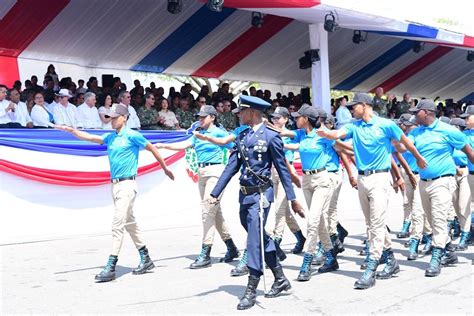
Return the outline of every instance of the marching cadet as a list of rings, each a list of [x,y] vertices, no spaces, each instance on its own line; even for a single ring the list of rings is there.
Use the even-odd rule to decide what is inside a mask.
[[[385,224],[389,196],[390,182],[389,172],[391,167],[391,139],[402,143],[416,158],[419,167],[424,168],[426,164],[423,158],[397,125],[393,122],[375,115],[372,108],[372,99],[368,94],[356,93],[353,101],[346,105],[352,108],[353,116],[358,120],[351,124],[347,124],[338,131],[330,131],[321,129],[317,131],[319,136],[331,139],[352,138],[356,164],[359,175],[357,184],[360,203],[368,226],[368,237],[370,256],[366,269],[360,279],[356,281],[354,287],[358,289],[366,289],[375,285],[375,277],[382,279],[387,279],[400,271],[398,264],[391,249],[391,239]],[[382,271],[376,274],[377,267],[383,254],[386,265]],[[396,185],[402,184],[403,179],[397,179]]]
[[[181,150],[193,147],[195,150],[198,158],[199,174],[199,188],[201,200],[201,205],[203,228],[203,235],[201,253],[190,266],[191,269],[205,268],[211,265],[211,261],[210,254],[213,243],[216,228],[227,247],[227,251],[224,257],[219,261],[228,262],[239,256],[239,252],[233,241],[227,224],[223,216],[222,210],[219,202],[212,205],[208,203],[208,197],[224,168],[223,161],[223,151],[222,147],[196,137],[199,133],[209,137],[225,137],[229,134],[215,125],[217,114],[216,109],[210,105],[203,105],[195,116],[199,118],[200,131],[193,136],[191,140],[177,144],[155,144],[155,147],[173,150]]]
[[[271,168],[273,164],[278,172],[287,196],[287,200],[291,202],[292,210],[304,217],[304,213],[301,204],[297,201],[291,183],[290,174],[286,165],[283,149],[283,143],[278,133],[267,128],[263,123],[263,113],[271,104],[257,97],[241,95],[240,100],[240,118],[242,123],[250,126],[250,128],[240,133],[236,139],[235,149],[230,156],[228,163],[215,187],[210,194],[209,203],[213,204],[218,203],[218,197],[235,174],[241,169],[240,183],[241,187],[239,194],[240,214],[241,223],[248,233],[247,238],[247,245],[249,276],[246,290],[237,307],[240,310],[251,308],[256,303],[256,291],[261,277],[264,272],[264,265],[263,258],[275,277],[275,280],[269,292],[265,293],[265,297],[276,297],[282,292],[290,289],[291,285],[278,261],[274,241],[268,236],[263,228],[267,218],[271,203],[274,199],[274,195],[271,178]]]
[[[454,149],[462,150],[472,163],[474,159],[474,154],[471,149],[464,134],[455,128],[445,123],[439,121],[436,117],[436,107],[433,101],[427,100],[421,100],[415,108],[410,109],[410,112],[415,113],[417,122],[420,126],[412,131],[415,146],[427,161],[428,167],[420,170],[420,192],[423,208],[433,230],[432,245],[432,257],[428,268],[425,272],[425,276],[430,277],[438,276],[441,271],[441,266],[458,262],[456,254],[449,249],[450,240],[447,229],[447,223],[448,209],[452,203],[452,190],[455,185],[454,177],[456,173],[456,168],[452,154]]]

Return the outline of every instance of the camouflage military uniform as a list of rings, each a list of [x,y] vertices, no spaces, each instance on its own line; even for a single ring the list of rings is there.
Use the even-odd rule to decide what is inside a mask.
[[[222,125],[227,131],[234,130],[236,127],[236,120],[235,115],[231,112],[225,112],[218,116],[218,123]]]
[[[409,103],[405,101],[401,101],[398,105],[397,107],[396,116],[399,117],[403,114],[406,113],[408,113],[408,109],[410,108],[410,103]]]
[[[191,111],[184,111],[179,108],[177,108],[175,112],[177,119],[179,122],[181,128],[187,129],[196,121],[194,117],[194,113]]]
[[[387,101],[383,100],[383,99],[376,96],[375,96],[372,103],[373,105],[373,110],[377,112],[381,117],[387,117],[388,110],[388,105]]]
[[[140,121],[141,127],[141,129],[160,129],[160,127],[158,123],[157,123],[159,119],[158,111],[154,108],[148,109],[146,107],[142,106],[143,107],[139,107],[137,111],[137,115]]]

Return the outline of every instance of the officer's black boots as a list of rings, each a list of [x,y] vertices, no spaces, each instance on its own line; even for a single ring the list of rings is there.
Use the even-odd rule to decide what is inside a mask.
[[[211,245],[202,245],[202,249],[200,254],[190,266],[191,269],[197,269],[211,266],[211,260],[210,255],[211,249]]]
[[[265,297],[269,298],[273,298],[278,296],[282,291],[287,291],[291,289],[291,285],[289,281],[285,276],[282,268],[280,264],[276,267],[271,269],[275,279],[269,292],[265,294]]]
[[[224,240],[227,247],[227,251],[224,257],[220,259],[220,262],[230,262],[234,259],[239,257],[240,254],[232,239]]]
[[[379,279],[388,279],[392,277],[394,275],[400,272],[400,268],[398,263],[394,256],[393,252],[391,249],[387,249],[383,251],[385,252],[386,264],[384,268],[381,272],[376,273],[376,278]]]
[[[275,240],[274,241],[276,250],[276,254],[280,262],[284,261],[287,257],[283,250],[282,250],[280,246],[282,239],[277,237],[273,239]]]
[[[143,246],[143,247],[139,249],[140,261],[140,262],[137,268],[132,271],[133,274],[141,274],[145,273],[149,270],[153,269],[155,267],[153,261],[151,260],[146,247],[147,246]]]
[[[118,260],[118,256],[110,255],[108,261],[106,265],[100,273],[95,276],[95,280],[99,282],[107,282],[111,281],[115,279],[115,268]]]
[[[297,240],[297,242],[294,247],[292,251],[293,254],[298,254],[302,252],[306,241],[306,239],[303,234],[301,230],[298,231],[294,233],[294,234]]]
[[[236,308],[239,310],[243,310],[248,309],[255,305],[256,299],[256,292],[260,279],[261,278],[251,275],[249,275],[247,287],[244,294]]]

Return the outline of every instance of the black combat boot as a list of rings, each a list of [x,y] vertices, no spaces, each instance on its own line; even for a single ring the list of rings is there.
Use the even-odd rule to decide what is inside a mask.
[[[111,281],[115,279],[115,268],[118,260],[118,256],[110,255],[108,261],[106,265],[100,273],[95,276],[95,280],[98,282],[107,282]]]
[[[400,272],[400,268],[398,263],[394,256],[392,249],[387,249],[383,251],[385,252],[386,264],[384,268],[381,272],[377,272],[376,274],[376,278],[379,279],[389,279],[394,275]]]
[[[367,267],[360,279],[355,282],[354,287],[356,289],[367,289],[374,286],[375,284],[375,275],[378,264],[378,261],[374,259],[370,258],[369,259],[367,263]]]
[[[132,271],[132,273],[136,275],[145,273],[155,267],[153,261],[151,260],[149,255],[146,246],[143,246],[143,247],[139,249],[140,261],[140,262],[137,268]]]
[[[249,275],[247,287],[244,294],[236,308],[239,310],[243,310],[248,309],[255,305],[256,301],[256,292],[260,279],[260,278],[255,276]]]
[[[435,277],[439,275],[441,271],[441,258],[443,254],[443,248],[433,247],[431,253],[432,251],[432,256],[430,262],[430,264],[427,270],[425,270],[425,276],[430,277]]]
[[[423,237],[424,241],[425,239],[425,244],[423,249],[421,251],[422,254],[425,255],[429,254],[432,250],[432,234],[428,235],[426,233]]]
[[[211,245],[202,245],[202,249],[200,254],[190,266],[191,269],[196,269],[203,268],[211,266],[211,260],[210,255],[211,249]]]
[[[306,241],[306,239],[302,233],[302,231],[300,230],[294,233],[294,234],[297,240],[297,242],[294,247],[292,251],[293,254],[298,254],[302,252]]]
[[[337,227],[337,233],[338,237],[342,244],[343,242],[344,244],[344,240],[348,235],[348,231],[339,223],[338,222],[336,229]]]
[[[276,250],[276,254],[280,262],[284,261],[287,257],[283,250],[280,247],[280,246],[282,239],[277,237],[273,239],[275,240],[274,241]]]
[[[248,259],[247,249],[245,249],[243,254],[238,264],[235,268],[231,270],[231,276],[242,276],[248,274],[249,272],[247,265]]]
[[[265,297],[269,298],[273,298],[278,296],[282,291],[287,291],[291,289],[291,285],[289,281],[285,276],[282,269],[281,265],[278,264],[278,266],[274,268],[270,268],[273,274],[275,279],[269,292],[265,294]]]
[[[458,263],[458,259],[457,255],[454,250],[454,246],[449,243],[448,243],[445,248],[441,259],[441,265],[443,266],[447,266]]]
[[[318,250],[314,255],[313,258],[311,265],[322,265],[325,261],[326,260],[325,255],[325,250],[320,241],[318,244],[319,245]]]
[[[331,272],[339,269],[339,268],[336,256],[337,254],[335,248],[331,249],[325,253],[326,257],[326,259],[323,266],[318,269],[318,272],[321,273]]]
[[[330,239],[334,249],[336,250],[337,254],[344,252],[345,249],[342,243],[339,239],[337,235],[338,234],[334,234],[330,236]]]
[[[456,251],[464,251],[468,249],[468,245],[471,238],[471,236],[470,232],[468,232],[462,231],[460,237],[461,235],[459,243],[456,247]]]
[[[240,253],[236,246],[235,245],[232,239],[224,240],[227,247],[227,251],[224,257],[219,260],[221,262],[230,262],[234,259],[239,257]]]

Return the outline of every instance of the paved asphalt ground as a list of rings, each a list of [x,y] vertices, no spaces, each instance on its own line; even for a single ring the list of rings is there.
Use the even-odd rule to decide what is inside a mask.
[[[201,231],[198,189],[173,194],[175,199],[170,199],[169,195],[157,198],[156,206],[142,205],[138,196],[136,213],[156,267],[152,273],[138,276],[132,275],[131,271],[138,263],[139,257],[128,236],[124,243],[117,267],[118,278],[114,282],[100,284],[94,283],[94,276],[106,262],[111,243],[110,227],[112,207],[106,205],[107,212],[90,209],[66,211],[51,210],[51,214],[32,217],[34,210],[19,210],[14,214],[3,208],[3,227],[10,227],[2,238],[1,253],[1,314],[210,314],[438,314],[473,314],[473,247],[459,255],[459,264],[444,269],[438,278],[425,278],[424,273],[429,261],[428,256],[412,262],[406,260],[407,251],[395,234],[402,226],[401,195],[391,194],[388,222],[393,234],[393,248],[401,266],[401,273],[393,279],[377,281],[375,288],[363,291],[353,289],[353,285],[360,275],[359,265],[363,259],[358,253],[362,246],[365,230],[356,192],[345,183],[340,196],[340,221],[351,233],[346,240],[346,251],[339,256],[340,271],[320,275],[315,272],[309,282],[302,283],[295,281],[303,256],[289,254],[283,264],[285,273],[292,283],[293,291],[274,299],[263,298],[263,282],[259,287],[257,305],[248,311],[238,312],[236,306],[247,282],[247,277],[230,277],[229,272],[238,262],[218,263],[218,258],[224,254],[225,246],[216,233],[215,245],[212,251],[213,267],[194,271],[188,267],[200,250]],[[223,201],[225,215],[230,224],[235,242],[243,249],[245,234],[238,221],[237,186],[234,180],[227,191]],[[286,228],[282,246],[287,251],[293,248],[295,239]],[[39,226],[41,232],[32,236],[27,229]],[[271,285],[272,279],[271,272],[267,269],[267,285]]]

